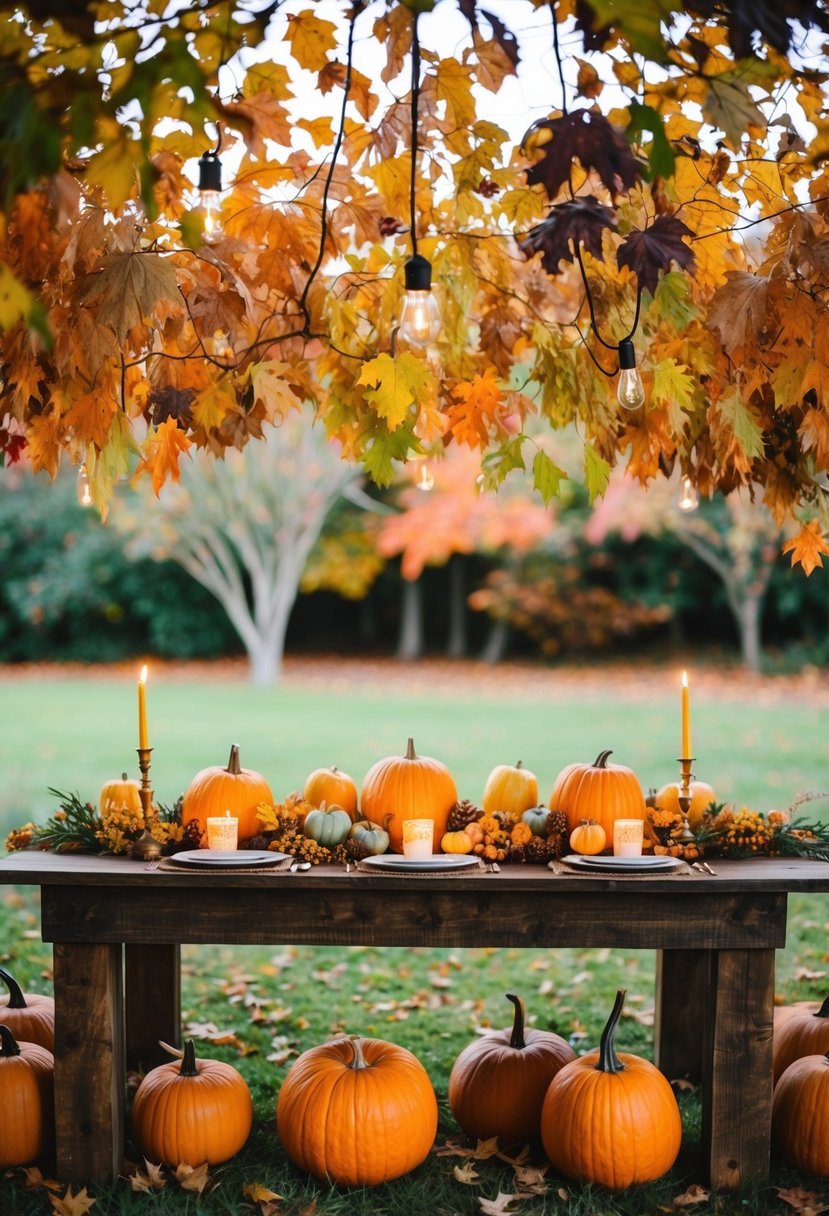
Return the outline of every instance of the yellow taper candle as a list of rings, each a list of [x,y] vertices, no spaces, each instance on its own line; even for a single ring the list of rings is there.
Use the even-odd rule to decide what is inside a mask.
[[[146,683],[148,670],[145,664],[141,670],[138,685],[138,710],[139,732],[139,748],[144,749],[149,749],[147,714],[146,707]]]
[[[692,757],[691,744],[690,719],[690,702],[687,672],[683,671],[681,693],[681,758],[686,759]]]

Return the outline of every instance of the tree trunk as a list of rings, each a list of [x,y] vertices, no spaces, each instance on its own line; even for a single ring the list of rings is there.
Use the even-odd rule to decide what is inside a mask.
[[[761,623],[763,592],[757,593],[745,592],[734,612],[739,634],[742,661],[746,669],[754,675],[760,672],[762,655],[761,636]]]
[[[402,583],[401,612],[397,657],[402,660],[412,660],[422,656],[424,647],[422,602],[423,598],[421,581],[404,579]]]
[[[504,619],[492,620],[487,640],[481,653],[481,660],[488,664],[494,664],[501,661],[505,658],[508,646],[510,631],[509,622]]]
[[[450,560],[448,569],[449,577],[449,626],[447,646],[447,654],[449,658],[456,659],[464,657],[467,651],[467,619],[465,597],[465,558],[457,553]]]

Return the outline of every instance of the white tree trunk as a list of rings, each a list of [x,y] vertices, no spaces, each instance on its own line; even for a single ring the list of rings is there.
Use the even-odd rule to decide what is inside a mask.
[[[448,569],[449,577],[449,625],[447,647],[448,658],[461,658],[467,653],[467,618],[465,596],[465,560],[462,555],[457,554],[450,558]]]
[[[402,583],[401,600],[401,614],[397,653],[398,658],[407,661],[422,657],[424,647],[422,599],[422,586],[420,580],[411,581],[404,579]]]

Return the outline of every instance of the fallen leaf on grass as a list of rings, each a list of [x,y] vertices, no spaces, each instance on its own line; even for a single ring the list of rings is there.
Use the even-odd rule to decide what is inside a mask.
[[[435,1151],[438,1156],[457,1156],[469,1158],[476,1160],[485,1160],[495,1156],[502,1156],[498,1149],[498,1137],[493,1137],[486,1140],[478,1140],[474,1148],[467,1147],[462,1145],[459,1138],[449,1138],[443,1146]]]
[[[277,1193],[266,1187],[256,1183],[244,1184],[243,1190],[243,1194],[254,1203],[269,1204],[273,1201],[280,1201],[284,1198]]]
[[[447,1140],[443,1146],[434,1150],[437,1156],[454,1156],[467,1157],[471,1156],[473,1150],[461,1144],[459,1136]]]
[[[458,1182],[469,1185],[473,1185],[479,1180],[480,1176],[471,1161],[467,1161],[463,1166],[457,1165],[453,1166],[453,1173],[454,1177]]]
[[[132,1190],[138,1192],[148,1192],[154,1189],[161,1189],[167,1184],[162,1167],[151,1162],[144,1158],[146,1173],[138,1169],[129,1177]]]
[[[710,1197],[710,1191],[697,1184],[692,1184],[685,1192],[677,1196],[672,1200],[673,1208],[677,1208],[688,1207],[699,1203],[706,1202]]]
[[[202,1194],[212,1181],[208,1173],[208,1166],[206,1162],[195,1169],[188,1164],[182,1163],[176,1167],[175,1174],[176,1179],[184,1190],[195,1191],[198,1195]]]
[[[789,1189],[777,1189],[777,1197],[789,1205],[801,1216],[818,1216],[822,1213],[829,1211],[829,1205],[823,1204],[820,1197],[817,1193],[808,1191],[803,1188],[793,1188]]]
[[[490,1200],[479,1196],[480,1211],[488,1216],[507,1216],[515,1210],[509,1206],[514,1202],[520,1201],[526,1197],[516,1193],[499,1192],[495,1200]]]
[[[185,1028],[186,1036],[198,1040],[207,1041],[215,1045],[221,1045],[242,1046],[235,1032],[220,1030],[213,1022],[188,1022]]]
[[[80,1190],[76,1196],[73,1192],[70,1185],[62,1198],[55,1195],[49,1196],[53,1211],[58,1216],[87,1216],[93,1205],[97,1202],[95,1198],[90,1197],[85,1187]]]
[[[548,1189],[545,1177],[548,1167],[548,1163],[540,1167],[520,1165],[515,1170],[515,1185],[522,1194],[544,1194]]]
[[[819,980],[826,976],[826,971],[818,971],[810,969],[807,967],[803,966],[795,969],[793,976],[794,981]]]
[[[24,1180],[22,1186],[26,1189],[37,1189],[42,1187],[48,1190],[57,1191],[62,1189],[62,1184],[52,1179],[48,1179],[44,1178],[40,1170],[36,1167],[27,1167],[23,1169]]]
[[[567,1202],[570,1198],[569,1194],[565,1188],[559,1187],[556,1192],[557,1197],[563,1201],[561,1202]]]
[[[672,1078],[669,1083],[674,1090],[679,1092],[688,1091],[694,1091],[697,1087],[695,1083],[685,1078]]]

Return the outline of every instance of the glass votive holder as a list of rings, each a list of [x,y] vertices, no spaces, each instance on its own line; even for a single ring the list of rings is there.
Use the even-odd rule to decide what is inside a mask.
[[[238,849],[238,819],[228,811],[225,816],[217,817],[208,817],[206,821],[207,833],[207,848],[212,850],[233,851]]]
[[[403,852],[404,857],[410,860],[425,860],[431,858],[433,851],[434,821],[430,819],[405,819],[402,824]]]
[[[638,857],[642,855],[643,845],[644,824],[642,819],[616,819],[613,826],[613,856],[628,857]]]

